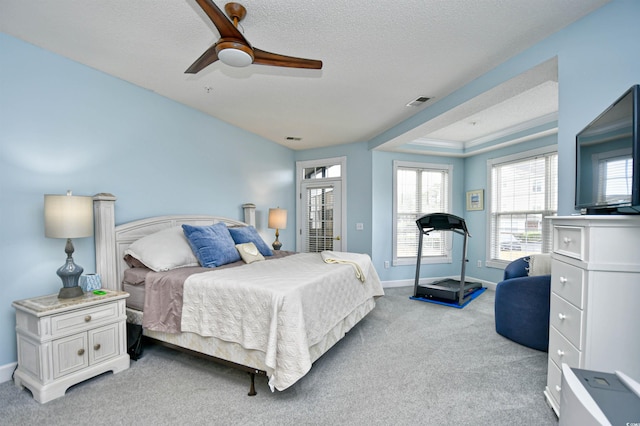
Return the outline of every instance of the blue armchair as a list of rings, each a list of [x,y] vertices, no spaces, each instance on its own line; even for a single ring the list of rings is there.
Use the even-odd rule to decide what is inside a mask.
[[[497,333],[513,341],[528,347],[543,351],[548,351],[549,330],[550,294],[551,275],[528,276],[529,257],[523,257],[513,261],[504,269],[504,280],[497,284],[495,296],[495,324]]]

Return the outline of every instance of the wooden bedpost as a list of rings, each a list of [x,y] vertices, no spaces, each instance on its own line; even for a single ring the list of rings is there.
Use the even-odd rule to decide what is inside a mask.
[[[100,193],[93,196],[94,204],[94,210],[96,266],[96,273],[100,275],[102,283],[102,287],[111,290],[119,290],[119,284],[116,275],[116,261],[117,263],[115,248],[115,204],[116,198],[114,195],[106,193]]]

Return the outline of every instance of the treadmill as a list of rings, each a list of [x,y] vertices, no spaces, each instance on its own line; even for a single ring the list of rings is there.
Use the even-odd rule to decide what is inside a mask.
[[[420,231],[414,289],[414,298],[434,299],[450,303],[453,302],[461,305],[476,291],[482,288],[481,283],[469,282],[465,282],[465,275],[467,248],[467,241],[470,236],[465,221],[460,217],[445,213],[434,213],[423,216],[415,221]],[[462,262],[460,280],[446,279],[435,281],[429,284],[419,284],[422,252],[423,236],[428,234],[433,231],[451,231],[464,237]]]

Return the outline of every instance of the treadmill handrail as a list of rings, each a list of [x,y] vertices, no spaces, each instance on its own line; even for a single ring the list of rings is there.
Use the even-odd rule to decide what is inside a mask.
[[[417,227],[424,233],[427,233],[436,230],[443,230],[450,231],[461,230],[469,236],[471,236],[469,232],[464,219],[454,215],[446,213],[431,213],[423,216],[416,220]]]

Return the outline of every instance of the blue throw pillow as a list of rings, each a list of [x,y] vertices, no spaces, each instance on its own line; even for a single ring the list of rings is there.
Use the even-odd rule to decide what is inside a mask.
[[[237,227],[229,228],[229,231],[232,237],[236,244],[242,244],[246,243],[253,242],[263,256],[272,256],[273,252],[272,251],[259,234],[254,226],[247,226],[245,227]]]
[[[183,231],[189,243],[201,266],[211,268],[234,262],[241,260],[240,255],[231,236],[227,227],[224,223],[220,222],[209,226],[200,226],[182,225]]]

